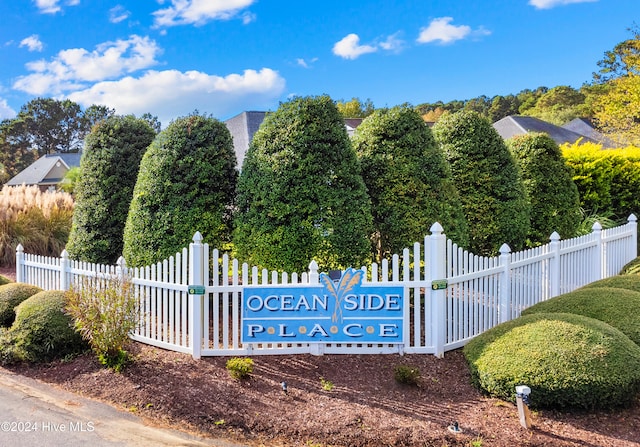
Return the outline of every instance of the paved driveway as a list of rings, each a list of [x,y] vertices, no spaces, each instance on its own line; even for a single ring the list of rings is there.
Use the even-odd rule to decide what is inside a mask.
[[[141,419],[131,414],[119,411],[108,405],[80,397],[76,395],[9,372],[0,367],[0,446],[23,447],[41,446],[46,447],[69,446],[111,447],[116,446],[128,447],[139,446],[172,446],[199,447],[203,446],[224,447],[244,447],[223,440],[198,438],[182,432],[156,428],[145,425]]]

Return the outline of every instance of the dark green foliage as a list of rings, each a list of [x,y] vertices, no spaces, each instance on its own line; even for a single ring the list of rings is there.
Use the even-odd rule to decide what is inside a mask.
[[[33,362],[48,361],[84,351],[89,348],[80,335],[73,328],[73,320],[64,312],[65,304],[65,291],[44,291],[36,294],[21,303],[16,309],[16,320],[9,331],[10,341],[14,346],[18,359]]]
[[[37,293],[42,291],[41,288],[27,284],[21,283],[11,283],[0,286],[0,327],[10,327],[13,323],[15,319],[15,307],[28,298]]]
[[[463,350],[470,367],[473,384],[488,394],[506,400],[515,401],[515,385],[528,385],[531,389],[531,406],[537,408],[581,408],[585,409],[608,408],[625,405],[633,402],[640,387],[640,348],[621,332],[603,322],[579,315],[558,313],[539,313],[525,316],[497,326],[471,340]]]
[[[547,134],[535,133],[515,137],[507,141],[507,145],[519,166],[524,186],[530,205],[530,219],[531,225],[528,237],[529,243],[534,247],[548,242],[551,234],[555,231],[564,239],[574,237],[581,220],[580,203],[578,190],[572,178],[572,173],[566,164],[558,146]]]
[[[230,239],[230,211],[233,201],[237,177],[235,153],[230,133],[225,125],[216,119],[198,115],[192,115],[175,120],[155,138],[142,159],[124,232],[124,256],[129,266],[149,265],[168,258],[190,243],[195,233],[199,231],[207,243],[219,248]]]
[[[640,275],[636,274],[623,274],[615,276],[593,282],[581,288],[580,290],[595,288],[616,288],[625,289],[637,292],[640,292]],[[637,266],[637,263],[633,264]]]
[[[421,376],[419,368],[406,365],[397,365],[394,369],[394,377],[395,381],[401,384],[411,385],[418,386],[420,381]]]
[[[429,128],[417,112],[405,106],[391,108],[377,110],[358,127],[352,141],[361,163],[363,177],[371,199],[374,228],[374,252],[378,261],[385,257],[401,252],[403,248],[412,246],[414,242],[421,242],[434,222],[440,222],[449,238],[465,248],[468,243],[467,226],[459,196],[452,179],[448,164],[441,150],[436,143]]]
[[[637,344],[640,345],[640,315],[638,311],[640,307],[640,292],[623,288],[608,287],[601,283],[596,287],[587,287],[576,290],[537,304],[523,311],[521,315],[526,315],[538,313],[570,313],[590,317],[604,322],[621,331]]]
[[[522,249],[529,230],[529,207],[517,165],[501,137],[488,121],[475,112],[464,111],[453,114],[445,115],[433,126],[433,132],[437,142],[441,145],[450,164],[453,178],[461,198],[470,233],[470,250],[477,255],[495,255],[503,244],[507,243],[513,251]]]
[[[226,368],[231,376],[233,378],[237,380],[247,379],[253,372],[254,363],[252,359],[248,358],[235,357],[230,359],[226,363]]]
[[[371,215],[369,198],[360,173],[360,166],[347,134],[343,120],[334,103],[328,96],[294,98],[282,104],[276,112],[267,115],[261,127],[254,137],[245,159],[238,185],[238,210],[235,222],[234,245],[241,260],[266,268],[288,271],[306,271],[311,260],[316,260],[322,269],[340,268],[363,265],[370,256]]]
[[[155,132],[145,120],[129,116],[113,116],[97,124],[86,139],[84,152],[81,161],[81,175],[74,189],[76,199],[72,227],[67,246],[67,250],[71,258],[93,263],[114,264],[121,255],[123,247],[123,232],[142,156],[155,137]]]

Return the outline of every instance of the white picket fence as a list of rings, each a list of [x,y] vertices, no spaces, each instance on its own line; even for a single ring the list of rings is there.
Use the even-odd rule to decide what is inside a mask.
[[[139,305],[140,324],[131,337],[136,341],[190,354],[195,358],[206,356],[323,353],[377,354],[388,353],[426,353],[441,356],[447,351],[461,347],[472,338],[498,324],[518,317],[523,309],[552,297],[572,291],[591,282],[617,274],[622,267],[637,257],[637,218],[631,214],[626,225],[604,230],[596,222],[590,234],[562,241],[555,232],[547,245],[515,253],[503,244],[498,257],[481,257],[463,250],[445,237],[442,227],[437,223],[430,228],[431,234],[393,258],[365,268],[365,282],[404,286],[407,302],[403,332],[409,335],[407,344],[357,344],[283,343],[241,344],[241,294],[243,285],[319,284],[319,274],[316,263],[312,261],[307,272],[300,274],[271,272],[242,264],[203,243],[201,235],[197,232],[188,248],[164,261],[144,268],[127,268],[122,257],[116,267],[71,261],[65,250],[59,258],[50,258],[23,253],[22,245],[17,248],[17,281],[38,286],[46,290],[64,290],[88,277],[115,275],[128,277],[134,285]],[[205,284],[205,295],[189,295],[188,285]],[[433,280],[447,280],[446,289],[432,290]]]

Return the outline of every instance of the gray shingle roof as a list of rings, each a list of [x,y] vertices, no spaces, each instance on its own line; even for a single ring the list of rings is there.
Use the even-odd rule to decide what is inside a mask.
[[[515,136],[535,132],[547,133],[557,144],[570,143],[574,143],[578,140],[596,142],[589,137],[573,131],[541,120],[537,118],[528,116],[510,115],[494,123],[493,126],[505,140]]]
[[[40,158],[15,176],[6,183],[10,186],[31,185],[47,184],[45,185],[54,185],[60,182],[63,178],[47,178],[48,175],[58,162],[62,163],[66,166],[67,170],[73,167],[79,166],[81,155],[80,153],[57,153],[53,154],[48,154]]]
[[[236,155],[238,169],[241,169],[245,155],[253,137],[259,128],[267,112],[255,111],[245,111],[229,119],[224,122],[229,130],[233,139],[234,148]]]
[[[597,130],[596,129],[592,122],[587,118],[576,118],[565,125],[561,126],[566,129],[586,136],[602,144],[604,148],[611,148],[619,146]]]

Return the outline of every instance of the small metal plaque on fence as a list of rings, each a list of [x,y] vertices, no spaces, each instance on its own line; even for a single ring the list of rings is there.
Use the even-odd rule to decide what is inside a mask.
[[[440,280],[433,280],[432,283],[432,290],[439,290],[446,289],[448,286],[448,282],[446,279],[442,279]]]
[[[205,286],[203,285],[188,285],[188,293],[192,295],[204,295],[205,293]]]

